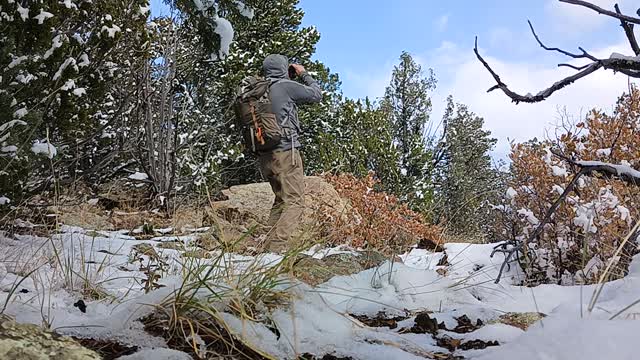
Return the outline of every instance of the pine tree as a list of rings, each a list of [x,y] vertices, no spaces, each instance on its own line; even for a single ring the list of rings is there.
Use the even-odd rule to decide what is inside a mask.
[[[313,138],[316,144],[314,153],[317,159],[315,163],[320,165],[322,170],[330,170],[341,173],[349,173],[359,177],[367,176],[369,171],[373,171],[380,180],[383,186],[397,183],[400,175],[398,165],[399,155],[397,150],[393,145],[393,129],[385,113],[367,99],[354,101],[356,100],[345,99],[324,126],[326,130]]]
[[[148,15],[148,1],[142,0],[127,1],[111,0],[96,2],[72,0],[65,1],[49,0],[33,2],[0,0],[2,32],[0,36],[0,136],[0,193],[20,198],[25,192],[43,186],[41,180],[53,178],[51,162],[57,163],[55,177],[67,180],[89,173],[109,153],[107,145],[114,141],[109,127],[124,116],[129,109],[126,101],[130,71],[136,61],[138,45],[145,41],[144,25]]]
[[[436,177],[438,202],[434,206],[440,218],[454,234],[478,236],[486,232],[491,214],[491,204],[503,193],[496,188],[499,179],[498,174],[493,168],[490,153],[498,140],[491,137],[491,132],[483,129],[484,120],[472,112],[463,104],[454,104],[453,99],[450,95],[447,100],[447,110],[443,120],[446,124],[443,159],[438,168]]]
[[[198,171],[199,183],[206,181],[216,186],[226,186],[257,181],[261,178],[253,156],[243,151],[240,133],[235,127],[234,114],[231,108],[234,100],[236,87],[243,78],[249,75],[259,75],[262,71],[262,61],[269,53],[279,53],[289,57],[290,61],[302,64],[319,79],[324,90],[331,94],[337,94],[340,80],[321,63],[310,60],[320,35],[314,27],[302,27],[303,10],[298,7],[298,0],[275,1],[246,0],[241,8],[234,2],[221,2],[217,13],[233,23],[235,35],[227,56],[214,61],[205,58],[207,53],[199,40],[198,29],[189,24],[184,25],[193,27],[188,33],[186,41],[191,43],[185,50],[185,57],[193,59],[183,73],[186,85],[192,92],[192,97],[199,111],[197,123],[204,124],[197,135],[191,134],[195,141],[183,155],[184,164],[188,164],[188,170]],[[312,152],[316,135],[323,132],[323,122],[335,108],[337,98],[332,95],[326,97],[324,102],[315,106],[301,108],[299,112],[304,131],[303,138],[305,148]],[[312,155],[305,164],[310,171],[317,169]]]
[[[408,52],[403,52],[400,57],[400,63],[394,67],[390,84],[387,88],[381,106],[393,127],[393,140],[400,154],[399,168],[403,176],[400,182],[394,186],[395,192],[399,194],[406,200],[410,201],[414,207],[422,207],[430,188],[430,165],[431,155],[426,146],[427,139],[430,135],[427,127],[432,106],[429,92],[435,88],[436,80],[432,70],[425,75],[421,67]]]

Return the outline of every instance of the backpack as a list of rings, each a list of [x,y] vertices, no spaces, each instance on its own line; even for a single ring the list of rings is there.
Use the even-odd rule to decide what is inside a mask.
[[[242,80],[238,88],[235,104],[236,119],[241,130],[246,147],[250,149],[255,153],[268,151],[276,148],[280,142],[283,135],[282,127],[278,122],[275,113],[273,112],[270,94],[270,86],[274,83],[270,80],[254,76],[249,76]]]

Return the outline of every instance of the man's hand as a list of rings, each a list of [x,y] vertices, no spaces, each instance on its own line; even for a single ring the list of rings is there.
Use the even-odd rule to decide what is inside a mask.
[[[292,64],[289,66],[293,67],[296,72],[296,75],[299,76],[305,72],[305,68],[301,65],[297,64]]]

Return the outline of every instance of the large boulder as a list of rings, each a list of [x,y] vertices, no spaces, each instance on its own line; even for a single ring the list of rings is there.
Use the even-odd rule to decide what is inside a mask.
[[[234,225],[242,232],[257,226],[267,224],[270,210],[274,200],[274,195],[268,182],[235,186],[222,191],[227,200],[214,202],[213,207],[218,216],[226,222]],[[315,176],[307,176],[305,180],[305,209],[301,228],[315,228],[320,222],[329,221],[338,217],[346,216],[348,207],[330,183],[322,178]]]
[[[0,319],[0,359],[41,360],[98,360],[102,358],[95,352],[84,347],[71,338],[55,334],[44,330],[37,326],[29,324],[19,324],[7,319]]]

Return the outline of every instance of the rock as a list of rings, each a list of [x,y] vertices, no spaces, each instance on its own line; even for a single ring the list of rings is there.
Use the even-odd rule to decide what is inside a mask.
[[[358,252],[359,255],[346,253],[331,255],[325,257],[321,259],[317,259],[310,257],[306,257],[300,260],[294,268],[294,275],[300,280],[310,285],[314,286],[325,282],[335,276],[356,274],[367,269],[375,267],[388,260],[385,256],[377,252],[370,250]]]
[[[500,323],[516,327],[526,331],[531,325],[547,316],[543,313],[533,312],[528,312],[524,313],[507,313],[502,315],[496,320],[491,323]]]
[[[222,191],[228,200],[214,202],[213,206],[218,216],[225,221],[249,230],[259,224],[267,224],[270,210],[274,200],[274,196],[268,183],[264,182],[251,184],[235,186]],[[333,186],[320,177],[310,176],[305,178],[306,191],[305,196],[305,209],[301,228],[312,228],[316,226],[320,217],[324,220],[344,216],[348,208]]]
[[[101,359],[97,353],[82,346],[73,339],[50,332],[44,330],[37,326],[29,324],[19,324],[7,319],[0,321],[0,359],[41,360],[97,360]]]

